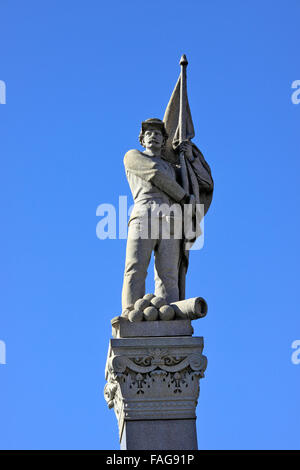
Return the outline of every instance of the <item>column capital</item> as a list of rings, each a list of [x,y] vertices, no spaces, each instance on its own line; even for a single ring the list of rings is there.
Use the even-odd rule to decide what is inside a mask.
[[[202,354],[203,348],[203,337],[179,336],[177,337],[161,337],[121,338],[111,339],[108,354],[106,366],[106,377],[107,383],[104,390],[104,394],[109,408],[113,408],[118,419],[120,438],[126,421],[151,420],[173,420],[196,419],[195,411],[199,394],[199,379],[203,377],[207,362],[207,358]]]

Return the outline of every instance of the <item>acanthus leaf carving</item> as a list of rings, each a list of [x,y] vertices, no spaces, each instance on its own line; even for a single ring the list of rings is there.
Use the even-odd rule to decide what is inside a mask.
[[[203,377],[208,360],[200,352],[187,350],[187,354],[174,354],[166,348],[149,348],[142,354],[123,356],[116,354],[109,358],[108,365],[107,385],[104,392],[109,408],[114,407],[118,420],[127,419],[142,419],[142,416],[147,416],[147,419],[152,419],[151,410],[153,411],[153,419],[159,419],[160,403],[167,416],[176,416],[176,408],[178,400],[186,405],[178,407],[178,413],[182,416],[193,417],[199,394],[199,379]],[[142,414],[144,409],[146,414]]]

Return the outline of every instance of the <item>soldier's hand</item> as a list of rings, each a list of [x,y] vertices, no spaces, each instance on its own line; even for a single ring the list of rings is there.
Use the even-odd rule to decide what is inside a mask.
[[[188,159],[189,161],[193,161],[194,159],[192,148],[192,143],[188,140],[184,140],[179,146],[179,152],[183,152]]]

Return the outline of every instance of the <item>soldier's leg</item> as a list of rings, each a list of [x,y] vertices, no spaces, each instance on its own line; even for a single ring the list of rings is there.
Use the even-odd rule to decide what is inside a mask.
[[[174,302],[179,300],[179,294],[178,277],[180,253],[181,239],[163,239],[159,240],[155,248],[155,295],[166,299],[167,303]]]
[[[129,226],[126,254],[125,268],[122,295],[122,311],[132,306],[135,302],[137,300],[145,295],[145,282],[153,248],[156,240],[139,238],[137,232],[139,229],[138,219],[132,221]]]

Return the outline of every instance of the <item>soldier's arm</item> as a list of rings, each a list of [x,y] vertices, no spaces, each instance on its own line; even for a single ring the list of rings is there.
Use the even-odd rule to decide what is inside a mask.
[[[124,159],[124,163],[126,170],[131,172],[136,175],[140,177],[144,180],[152,183],[176,202],[182,202],[183,199],[187,197],[187,194],[183,188],[174,180],[164,173],[163,173],[158,169],[153,161],[145,156],[140,152],[136,150],[129,150],[125,155]]]

